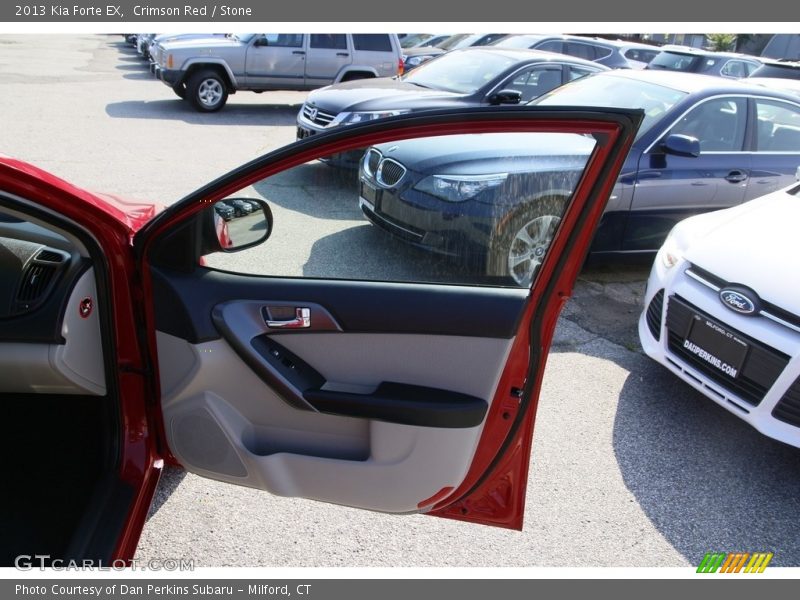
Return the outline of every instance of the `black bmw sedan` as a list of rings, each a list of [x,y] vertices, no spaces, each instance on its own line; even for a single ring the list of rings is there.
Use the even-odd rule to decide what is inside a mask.
[[[674,224],[687,216],[733,206],[793,183],[800,162],[800,101],[797,97],[746,83],[701,75],[654,71],[618,71],[594,74],[554,90],[533,103],[542,107],[597,106],[643,109],[645,117],[611,195],[592,246],[594,256],[651,254],[657,250]],[[419,140],[374,146],[368,150],[360,168],[360,207],[367,218],[383,230],[427,250],[477,260],[484,274],[512,278],[517,284],[528,285],[550,241],[591,148],[585,138],[546,137],[540,134],[535,144],[520,145],[514,133],[479,138],[472,136]]]

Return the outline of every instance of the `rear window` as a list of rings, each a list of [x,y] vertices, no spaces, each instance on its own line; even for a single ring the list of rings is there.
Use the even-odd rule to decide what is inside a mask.
[[[662,51],[659,55],[654,58],[648,65],[647,69],[657,69],[687,72],[701,72],[706,70],[707,66],[703,64],[707,57],[666,51]]]
[[[393,49],[389,35],[383,34],[352,34],[354,46],[355,50],[386,52],[392,52]]]
[[[346,34],[311,34],[310,47],[312,48],[335,49],[347,49]]]
[[[765,64],[755,70],[751,75],[753,77],[779,78],[796,79],[800,80],[800,66],[799,66]]]

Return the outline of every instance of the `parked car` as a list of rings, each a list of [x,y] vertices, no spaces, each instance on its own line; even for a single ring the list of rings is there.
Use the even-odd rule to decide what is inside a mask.
[[[424,109],[496,105],[526,102],[571,80],[606,69],[600,65],[574,58],[545,52],[487,47],[453,50],[398,78],[386,78],[342,83],[311,92],[297,116],[297,135],[299,139],[340,126]],[[340,166],[356,168],[361,152],[338,157],[331,162]]]
[[[637,64],[649,62],[659,51],[648,45],[614,41],[600,38],[590,38],[581,36],[561,35],[526,34],[524,35],[509,35],[495,42],[494,46],[513,48],[527,48],[553,52],[572,56],[599,63],[610,68],[635,68],[630,60],[636,60]],[[637,58],[629,58],[626,53]]]
[[[447,37],[435,44],[426,44],[422,46],[407,49],[403,51],[403,55],[404,67],[406,71],[410,70],[429,60],[452,50],[461,49],[476,46],[486,46],[503,37],[506,34],[492,33],[487,34],[457,34]]]
[[[215,210],[225,221],[229,221],[236,216],[235,208],[230,205],[220,201],[214,204]]]
[[[647,65],[646,69],[653,69],[694,73],[737,79],[747,77],[753,73],[762,64],[759,58],[742,54],[723,52],[715,52],[689,47],[668,45],[663,47],[658,55]]]
[[[800,264],[796,259],[797,224],[800,220],[800,185],[794,185],[735,207],[689,218],[676,225],[657,254],[648,282],[644,310],[639,320],[639,337],[646,353],[688,384],[765,435],[800,448],[800,301],[795,284],[800,278]]]
[[[241,217],[251,213],[254,209],[253,205],[250,202],[243,199],[236,199],[232,200],[227,200],[222,202],[226,204],[234,211],[234,217]]]
[[[0,451],[6,457],[0,501],[0,564],[11,566],[18,556],[95,567],[132,559],[166,460],[202,477],[274,493],[393,514],[427,514],[521,530],[535,411],[550,339],[565,295],[571,290],[600,212],[641,119],[639,111],[549,111],[543,116],[525,106],[440,112],[366,123],[315,137],[248,162],[164,210],[87,192],[21,161],[0,156],[0,221],[0,374],[0,398],[9,427],[0,438]],[[544,132],[594,141],[593,160],[553,241],[553,247],[532,290],[394,281],[375,281],[238,273],[209,266],[204,257],[260,244],[275,230],[283,248],[298,236],[261,201],[259,211],[227,223],[216,216],[215,203],[315,156],[390,138],[458,134],[465,132]]]
[[[706,76],[671,72],[626,70],[593,74],[552,91],[532,103],[542,107],[602,105],[612,107],[644,109],[646,116],[624,165],[592,245],[593,259],[655,253],[674,224],[687,216],[733,206],[793,182],[800,159],[800,99],[758,86]],[[510,135],[505,152],[503,138],[475,147],[469,137],[448,141],[449,146],[404,142],[393,143],[391,157],[404,174],[398,179],[380,179],[374,160],[388,154],[388,148],[377,146],[369,150],[361,167],[362,195],[361,210],[372,223],[406,241],[433,252],[449,253],[448,249],[468,238],[474,262],[488,275],[509,277],[524,286],[535,270],[550,233],[539,225],[557,220],[575,181],[566,168],[560,193],[520,195],[506,179],[524,162],[534,179],[552,177],[552,162],[546,159],[547,148],[518,146]],[[480,217],[492,210],[502,212],[503,231],[484,228]],[[466,158],[463,164],[437,160],[436,156],[454,157],[456,144]],[[554,153],[566,161],[564,149]],[[381,202],[369,201],[379,195]]]
[[[395,75],[402,72],[401,49],[396,34],[231,34],[225,38],[192,39],[165,43],[154,69],[158,78],[200,112],[212,112],[222,109],[229,95],[242,90],[254,91],[277,90],[307,90],[336,82]]]

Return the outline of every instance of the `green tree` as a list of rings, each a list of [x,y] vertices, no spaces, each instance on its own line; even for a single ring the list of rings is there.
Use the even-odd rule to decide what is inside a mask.
[[[732,50],[735,46],[738,35],[734,34],[716,33],[714,34],[707,34],[707,38],[709,41],[709,49],[715,51],[725,51]]]

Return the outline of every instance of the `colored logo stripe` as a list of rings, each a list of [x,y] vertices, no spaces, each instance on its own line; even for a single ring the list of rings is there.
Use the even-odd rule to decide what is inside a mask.
[[[744,567],[744,573],[763,573],[773,557],[773,553],[718,553],[706,553],[703,559],[697,569],[696,573],[715,573],[718,571],[721,573],[740,573]]]

